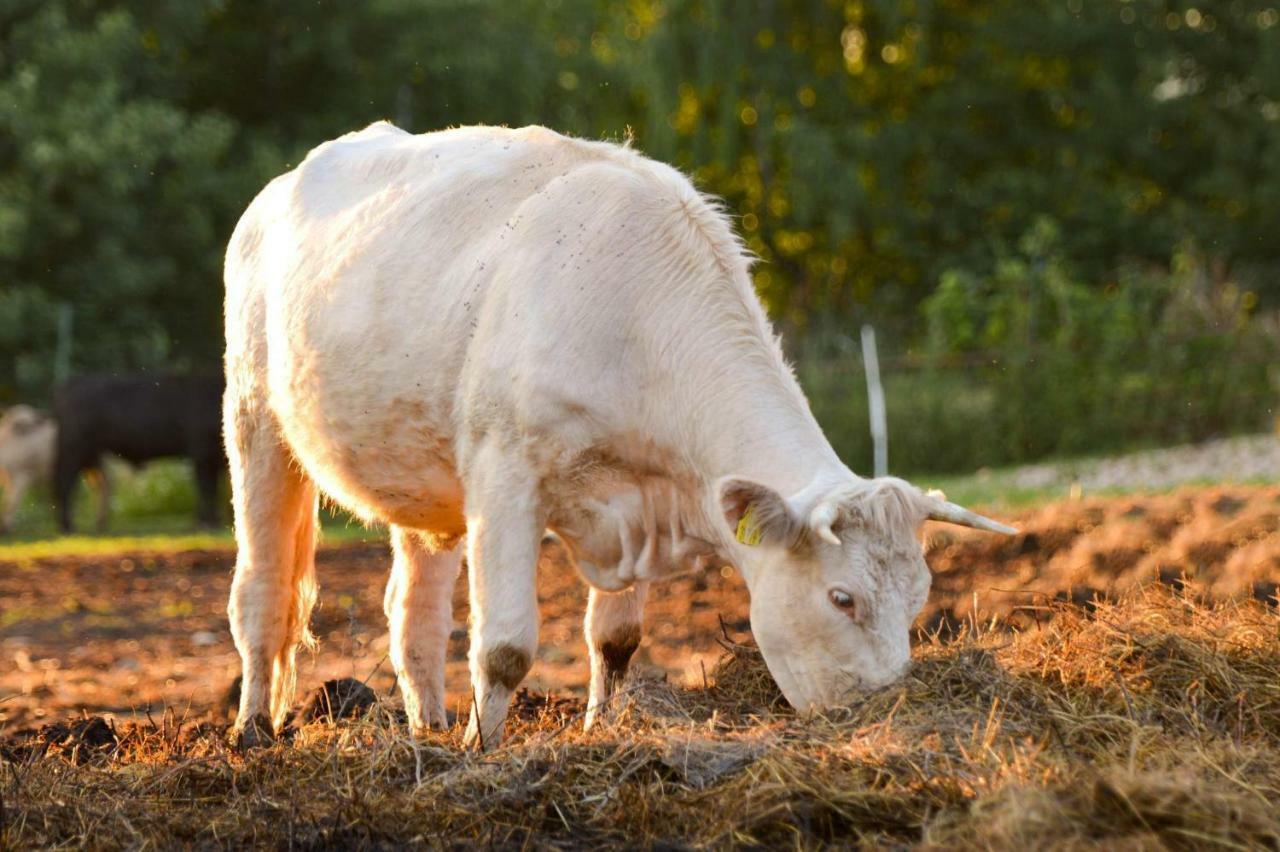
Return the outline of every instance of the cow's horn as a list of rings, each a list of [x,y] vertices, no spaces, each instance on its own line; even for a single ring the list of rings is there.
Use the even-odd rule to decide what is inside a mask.
[[[929,519],[1008,535],[1014,535],[1018,533],[1017,529],[985,517],[948,501],[939,499],[929,515]]]
[[[833,530],[833,526],[838,516],[838,507],[834,502],[829,501],[819,504],[812,512],[810,518],[810,526],[817,535],[824,540],[837,546],[841,544],[841,540]]]

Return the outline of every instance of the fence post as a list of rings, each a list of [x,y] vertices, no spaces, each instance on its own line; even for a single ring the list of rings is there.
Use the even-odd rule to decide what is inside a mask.
[[[881,477],[888,475],[888,442],[885,401],[883,387],[881,383],[874,330],[869,324],[864,324],[861,329],[862,352],[867,386],[871,435],[873,440],[874,460],[874,476]]]
[[[69,377],[71,364],[73,319],[73,307],[67,303],[61,303],[58,308],[56,327],[56,337],[53,369],[54,385],[62,384]]]

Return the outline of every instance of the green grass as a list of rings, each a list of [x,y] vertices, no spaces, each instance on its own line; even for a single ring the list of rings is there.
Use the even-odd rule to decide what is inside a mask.
[[[77,556],[135,551],[168,553],[196,549],[232,549],[235,544],[228,519],[225,526],[211,530],[196,530],[193,518],[195,500],[188,467],[180,462],[160,462],[135,471],[123,465],[111,465],[113,500],[110,533],[62,536],[58,533],[48,492],[30,494],[18,518],[16,533],[0,540],[0,561],[25,561],[62,555]],[[959,475],[923,475],[910,478],[920,487],[942,489],[950,500],[963,505],[997,512],[1017,510],[1072,497],[1068,486],[1058,482],[1041,487],[1027,487],[1016,483],[1017,466]],[[366,528],[344,512],[327,510],[321,513],[322,539],[327,544],[386,540],[386,530]],[[93,502],[83,486],[78,492],[76,504],[77,530],[93,530]],[[1046,462],[1068,470],[1098,463],[1104,456],[1072,458]],[[1135,487],[1090,491],[1088,496],[1113,496],[1141,491],[1159,493],[1172,490]],[[1213,485],[1209,481],[1186,483],[1192,485]]]
[[[920,477],[915,483],[926,489],[941,489],[949,500],[967,507],[1011,510],[1025,508],[1065,498],[1069,495],[1056,486],[1051,488],[1020,488],[997,481],[992,474],[972,474],[963,476]]]
[[[121,463],[108,464],[112,495],[109,531],[98,535],[95,531],[95,500],[84,485],[77,489],[73,515],[77,534],[63,536],[58,530],[51,496],[47,489],[38,489],[28,495],[15,523],[15,532],[0,539],[0,561],[22,562],[59,556],[84,556],[131,551],[165,553],[193,550],[233,550],[234,542],[228,509],[223,511],[224,524],[214,529],[199,529],[194,522],[195,493],[188,464],[163,460],[135,470]],[[386,530],[367,528],[344,512],[321,511],[322,541],[327,544],[386,540]],[[226,482],[219,502],[227,504]]]
[[[172,529],[166,531],[155,528],[171,526],[167,524],[144,525],[100,535],[92,534],[75,534],[67,536],[36,536],[0,541],[0,562],[26,562],[38,559],[71,556],[88,556],[125,552],[172,553],[191,550],[233,550],[235,545],[232,530],[228,527],[205,531],[190,531],[190,519],[172,518]],[[348,523],[343,519],[334,519],[329,523],[322,524],[321,542],[328,545],[386,540],[386,533],[378,528],[371,529]]]
[[[1069,486],[1058,483],[1042,487],[1027,487],[1013,484],[1017,468],[1006,468],[965,475],[923,476],[914,479],[915,484],[925,488],[941,489],[950,501],[972,508],[985,508],[995,510],[1017,510],[1073,498]],[[1145,487],[1138,483],[1130,487],[1118,487],[1088,490],[1084,497],[1115,497],[1130,494],[1166,494],[1185,488],[1209,487],[1221,484],[1218,480],[1204,479],[1193,479],[1173,485],[1161,487]],[[1238,480],[1232,480],[1233,484],[1256,486],[1275,484],[1272,480],[1261,478],[1245,478]]]

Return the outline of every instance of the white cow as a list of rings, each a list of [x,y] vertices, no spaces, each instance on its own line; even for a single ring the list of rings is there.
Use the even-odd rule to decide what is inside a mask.
[[[738,565],[750,590],[753,634],[784,694],[796,708],[827,707],[901,676],[909,661],[908,626],[926,598],[930,577],[916,533],[928,516],[1011,532],[897,479],[862,480],[840,461],[814,420],[751,286],[748,258],[724,214],[676,171],[622,146],[570,139],[545,129],[463,128],[415,136],[382,122],[315,148],[298,168],[276,179],[253,201],[236,228],[226,255],[226,434],[232,473],[238,556],[228,613],[244,670],[238,726],[243,744],[262,742],[282,720],[292,696],[295,644],[309,639],[307,624],[315,593],[313,554],[317,489],[367,520],[391,524],[394,560],[386,597],[392,656],[414,731],[444,725],[444,668],[452,589],[465,540],[472,610],[471,665],[474,704],[465,740],[489,748],[500,741],[510,697],[532,664],[539,630],[534,571],[544,530],[555,532],[592,586],[585,628],[592,659],[589,724],[611,693],[639,639],[643,602],[651,580],[712,557]]]
[[[56,424],[48,414],[26,405],[19,404],[8,408],[0,418],[0,486],[4,487],[3,507],[0,511],[0,532],[11,530],[18,509],[28,489],[35,483],[51,483],[56,447]]]
[[[34,485],[52,483],[57,451],[57,423],[50,414],[27,405],[19,404],[8,408],[0,418],[0,486],[4,491],[3,506],[0,510],[0,533],[12,530],[15,517],[25,494]],[[86,471],[86,476],[97,495],[97,522],[99,531],[105,529],[109,518],[110,492],[105,470],[100,467]]]

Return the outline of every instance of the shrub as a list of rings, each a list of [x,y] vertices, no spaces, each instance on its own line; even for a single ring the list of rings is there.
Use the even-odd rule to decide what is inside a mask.
[[[949,271],[924,306],[924,355],[894,358],[892,340],[882,356],[889,425],[891,469],[901,473],[946,472],[1032,461],[1053,455],[1097,453],[1150,445],[1186,442],[1269,428],[1273,418],[1280,339],[1273,318],[1254,313],[1255,296],[1230,283],[1211,284],[1185,251],[1166,273],[1128,268],[1100,287],[1078,281],[1054,252],[1055,231],[1042,222],[988,275]],[[836,363],[828,359],[802,359],[798,370],[817,415],[842,456],[858,470],[869,470],[871,454],[861,362],[849,356]]]

